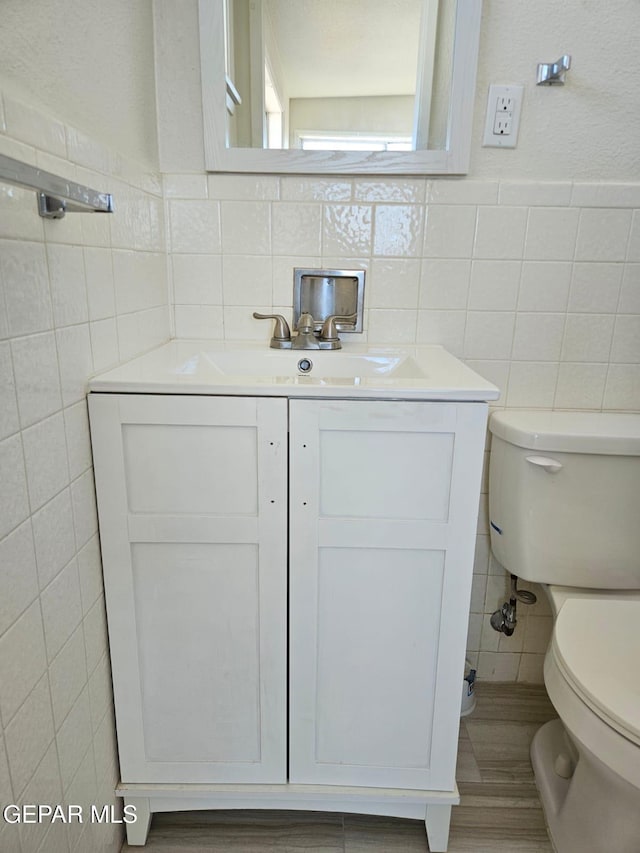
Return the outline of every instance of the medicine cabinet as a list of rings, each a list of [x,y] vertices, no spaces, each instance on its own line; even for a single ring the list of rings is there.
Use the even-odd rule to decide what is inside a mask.
[[[417,63],[414,90],[403,98],[411,114],[402,145],[411,150],[396,150],[402,135],[396,126],[383,142],[359,128],[351,134],[357,145],[359,135],[366,150],[342,149],[340,125],[348,111],[359,112],[364,101],[369,101],[376,117],[383,111],[378,102],[391,96],[333,97],[314,96],[289,98],[281,70],[303,33],[289,32],[288,48],[269,49],[277,16],[291,29],[295,10],[307,9],[306,30],[316,31],[309,16],[312,10],[336,5],[318,0],[214,0],[199,0],[199,21],[206,170],[213,172],[300,174],[375,174],[380,175],[463,174],[468,171],[474,102],[482,0],[403,0],[408,9],[415,5],[417,34],[413,48]],[[343,53],[327,62],[327,68],[343,67],[345,76],[334,83],[333,93],[348,92],[356,76],[356,51],[367,21],[375,18],[370,9],[373,0],[346,0],[339,14],[350,14],[351,52],[340,28],[328,29],[322,44],[341,43]],[[331,125],[313,134],[303,127],[310,122],[308,111],[301,127],[291,125],[292,103],[307,104],[324,101]],[[399,62],[379,54],[375,58],[389,79]],[[244,43],[229,35],[235,13],[237,30],[245,30]],[[244,58],[245,73],[234,70],[233,44],[238,55]],[[269,101],[280,87],[281,116]],[[331,150],[311,150],[305,146],[335,145]],[[279,128],[275,135],[268,129],[274,115]],[[394,28],[387,28],[388,41],[401,23],[399,18]],[[287,12],[286,2],[295,2]],[[244,129],[238,125],[243,114]]]

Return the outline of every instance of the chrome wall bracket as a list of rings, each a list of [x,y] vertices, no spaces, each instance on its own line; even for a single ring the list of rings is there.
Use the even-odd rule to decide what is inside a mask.
[[[571,68],[571,55],[563,55],[554,63],[540,63],[537,67],[537,76],[536,85],[564,85],[566,72]]]
[[[64,217],[66,212],[66,203],[62,200],[48,195],[40,191],[37,196],[39,215],[44,218],[51,219],[60,219]]]
[[[68,212],[103,212],[112,213],[114,209],[112,194],[103,193],[22,162],[0,154],[0,183],[7,183],[35,191],[38,195],[38,211],[40,216],[51,219],[60,219]]]

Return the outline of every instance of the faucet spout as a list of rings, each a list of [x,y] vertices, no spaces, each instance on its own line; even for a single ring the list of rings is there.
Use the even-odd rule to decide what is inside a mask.
[[[292,349],[320,349],[320,345],[318,340],[314,333],[314,320],[311,314],[307,313],[303,313],[300,317],[297,326],[297,335],[292,340]]]

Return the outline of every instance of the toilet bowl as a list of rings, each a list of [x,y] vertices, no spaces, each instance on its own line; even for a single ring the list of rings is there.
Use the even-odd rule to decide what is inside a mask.
[[[532,763],[551,838],[558,853],[586,853],[612,850],[618,853],[637,853],[640,849],[640,682],[636,676],[637,658],[640,651],[640,594],[609,596],[591,592],[577,597],[566,596],[555,621],[553,634],[545,660],[544,677],[549,697],[561,718],[542,727],[534,738],[531,750]]]
[[[493,434],[489,489],[492,550],[508,571],[526,580],[543,583],[551,605],[555,623],[544,666],[545,686],[560,718],[542,726],[533,739],[531,758],[549,833],[557,853],[640,853],[640,677],[637,672],[640,653],[640,560],[638,510],[640,503],[640,415],[534,412],[494,413],[489,424]]]

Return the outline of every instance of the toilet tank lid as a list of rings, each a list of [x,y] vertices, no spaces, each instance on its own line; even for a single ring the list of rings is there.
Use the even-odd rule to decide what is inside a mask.
[[[489,430],[495,435],[510,443],[527,449],[566,452],[640,456],[640,414],[631,413],[546,411],[532,410],[505,410],[494,412],[489,421]]]

